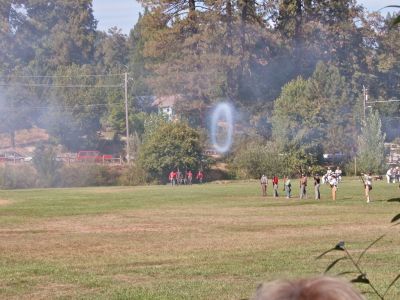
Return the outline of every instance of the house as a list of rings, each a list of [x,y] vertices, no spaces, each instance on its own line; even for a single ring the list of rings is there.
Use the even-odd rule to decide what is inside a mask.
[[[183,97],[180,95],[171,95],[169,96],[164,96],[156,97],[152,104],[153,107],[157,107],[158,109],[159,114],[162,114],[167,116],[170,121],[176,120],[178,117],[176,111],[176,105],[178,102],[183,100]]]

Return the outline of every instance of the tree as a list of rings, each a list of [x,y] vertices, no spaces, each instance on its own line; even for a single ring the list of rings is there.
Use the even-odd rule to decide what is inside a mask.
[[[146,135],[140,150],[139,158],[139,162],[152,178],[156,178],[161,181],[167,181],[168,173],[172,170],[178,168],[182,171],[189,169],[193,170],[197,168],[201,165],[202,155],[202,148],[200,144],[200,137],[199,133],[185,124],[181,123],[177,123],[161,122],[156,128]]]
[[[32,95],[29,90],[12,85],[0,90],[0,133],[5,133],[9,135],[10,139],[10,146],[15,148],[15,132],[22,129],[32,128],[35,110],[34,112],[29,105],[35,103]]]
[[[293,169],[288,169],[289,166],[285,164],[285,157],[279,153],[277,147],[272,143],[264,143],[256,141],[250,142],[246,141],[238,150],[235,154],[233,161],[233,165],[237,171],[238,175],[242,177],[258,179],[264,174],[271,178],[273,175],[282,176],[292,174]]]
[[[48,111],[44,112],[42,121],[42,125],[51,132],[56,141],[64,145],[69,149],[74,151],[81,150],[88,147],[92,148],[97,146],[98,138],[98,132],[102,127],[101,121],[107,112],[107,101],[111,99],[117,99],[118,103],[123,103],[122,91],[121,81],[121,77],[107,76],[92,76],[94,67],[86,65],[83,66],[73,65],[68,67],[60,66],[57,70],[56,76],[52,81],[53,85],[58,86],[47,100]]]
[[[91,62],[93,57],[94,47],[95,33],[97,22],[94,18],[92,7],[92,0],[68,1],[54,0],[56,1],[29,0],[24,3],[27,17],[26,21],[21,29],[25,31],[25,35],[30,35],[30,39],[34,42],[35,55],[42,60],[47,62],[53,67],[60,65],[68,65],[72,63],[81,64]]]
[[[40,180],[45,187],[51,187],[56,185],[58,181],[59,177],[58,170],[62,167],[62,163],[57,160],[57,152],[55,148],[50,145],[40,144],[35,150],[33,157],[33,164],[39,176]]]
[[[146,4],[153,4],[153,9],[144,18],[146,41],[144,47],[145,57],[152,59],[146,66],[152,70],[154,75],[150,83],[156,94],[161,95],[181,94],[189,102],[210,102],[221,97],[227,98],[239,104],[246,104],[264,97],[268,90],[265,83],[265,77],[259,70],[264,68],[274,50],[276,43],[262,18],[262,14],[255,1],[249,0],[232,1],[228,0],[208,1],[193,1],[194,5],[193,10],[188,11],[188,1],[170,1],[166,0],[158,1],[146,0]]]
[[[357,154],[360,171],[361,170],[364,172],[372,172],[380,174],[384,167],[385,161],[384,145],[385,135],[382,131],[382,126],[379,113],[376,111],[367,116],[366,120],[364,121],[358,141],[358,150]]]
[[[328,65],[322,63],[318,63],[313,75],[307,80],[302,79],[301,77],[288,83],[282,90],[281,96],[276,101],[272,121],[274,138],[284,147],[291,145],[292,150],[295,144],[308,148],[307,152],[316,154],[323,148],[326,153],[334,153],[339,152],[348,153],[354,145],[354,139],[356,127],[354,112],[355,102],[344,79],[340,74],[336,67]]]
[[[103,66],[103,71],[120,70],[128,63],[128,50],[127,37],[122,33],[120,29],[114,27],[109,29],[107,33],[97,33],[97,43],[95,56],[96,60],[96,65]]]

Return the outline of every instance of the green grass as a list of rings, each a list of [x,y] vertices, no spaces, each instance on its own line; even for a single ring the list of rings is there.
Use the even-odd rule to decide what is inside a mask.
[[[399,227],[390,227],[390,219],[399,212],[400,192],[396,185],[376,182],[372,191],[372,203],[365,204],[362,185],[356,180],[346,179],[339,188],[337,202],[330,200],[328,186],[322,186],[322,201],[314,201],[310,185],[308,200],[261,197],[258,182],[240,182],[174,187],[167,186],[58,189],[0,191],[0,298],[11,299],[241,299],[250,297],[259,282],[281,278],[296,278],[321,274],[330,262],[340,257],[341,253],[331,253],[319,261],[314,258],[341,240],[345,241],[352,254],[357,255],[377,237],[386,233],[385,238],[367,252],[362,265],[377,288],[382,291],[400,271]],[[333,275],[351,268],[349,262],[343,261],[329,273]],[[387,299],[396,299],[400,291],[400,281],[393,289]],[[356,285],[362,292],[371,292],[367,286]],[[377,299],[371,294],[367,294],[368,299]],[[295,198],[298,191],[294,188]]]

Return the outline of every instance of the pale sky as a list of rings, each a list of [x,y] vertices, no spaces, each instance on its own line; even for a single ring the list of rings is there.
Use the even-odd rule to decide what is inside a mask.
[[[138,2],[134,0],[93,0],[94,15],[98,22],[98,30],[106,31],[110,28],[115,26],[121,29],[124,34],[129,34],[130,29],[132,29],[137,20],[140,11],[142,11],[142,8]],[[357,1],[370,11],[378,10],[388,5],[400,5],[400,0],[359,0]],[[388,10],[387,8],[381,11],[384,15]]]

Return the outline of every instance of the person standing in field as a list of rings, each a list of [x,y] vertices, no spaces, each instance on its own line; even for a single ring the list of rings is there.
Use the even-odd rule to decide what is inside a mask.
[[[179,167],[176,172],[176,184],[179,185],[181,184],[181,173],[179,169]]]
[[[320,200],[320,180],[321,180],[318,174],[317,173],[314,177],[314,186],[315,196],[315,200]]]
[[[198,183],[203,183],[204,174],[203,173],[201,170],[199,170],[196,176],[196,179],[200,182]]]
[[[272,181],[273,185],[274,197],[278,197],[279,196],[278,193],[278,184],[279,180],[277,176],[273,176],[273,180]]]
[[[261,189],[262,191],[262,195],[263,197],[267,196],[267,190],[268,180],[267,176],[263,174],[260,179]]]
[[[332,200],[335,201],[336,201],[336,197],[337,189],[338,182],[336,177],[333,173],[330,177],[329,182],[329,184],[331,188]]]
[[[389,168],[386,173],[387,182],[389,185],[392,181],[392,179],[393,173],[392,175],[393,169],[394,168]]]
[[[189,185],[192,185],[192,181],[193,175],[190,169],[187,173],[187,181]]]
[[[287,177],[285,176],[283,180],[284,180],[284,189],[286,196],[287,199],[291,198],[291,183],[289,177]]]
[[[369,174],[364,174],[364,178],[365,194],[367,202],[368,203],[370,203],[370,192],[372,189],[372,179],[371,172],[367,173]]]
[[[169,174],[169,179],[171,186],[174,186],[175,184],[176,175],[175,171],[172,170]]]
[[[342,178],[342,171],[338,165],[336,171],[335,169],[335,174],[338,182],[341,182]]]
[[[306,189],[307,185],[307,176],[304,174],[303,173],[300,179],[300,199],[304,199],[303,198],[307,199],[307,193]]]

